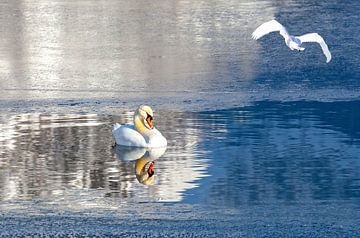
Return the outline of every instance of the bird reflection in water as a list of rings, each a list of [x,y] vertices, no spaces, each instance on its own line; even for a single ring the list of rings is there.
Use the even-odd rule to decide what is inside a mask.
[[[121,160],[126,161],[135,161],[134,167],[135,173],[137,179],[141,184],[148,185],[153,185],[155,182],[155,168],[156,160],[164,154],[166,150],[166,147],[160,148],[151,148],[151,149],[121,146],[117,145],[115,148],[116,157]]]

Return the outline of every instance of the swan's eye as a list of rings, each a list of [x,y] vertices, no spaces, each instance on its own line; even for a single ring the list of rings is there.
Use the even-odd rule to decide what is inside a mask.
[[[154,128],[153,124],[152,120],[153,122],[153,117],[148,114],[147,115],[146,121],[150,129],[153,129]]]

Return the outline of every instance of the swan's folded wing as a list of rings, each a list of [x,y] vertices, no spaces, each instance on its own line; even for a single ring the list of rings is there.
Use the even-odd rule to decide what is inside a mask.
[[[327,60],[326,61],[327,63],[330,62],[330,61],[332,57],[327,45],[322,37],[317,33],[308,33],[310,34],[306,34],[297,37],[302,43],[305,42],[315,42],[319,43],[321,47],[323,52],[326,57]]]
[[[252,38],[256,40],[257,40],[263,36],[271,32],[274,32],[279,31],[281,35],[285,38],[289,37],[288,36],[288,33],[285,27],[275,20],[271,20],[271,21],[266,22],[259,26],[252,34]]]
[[[155,128],[154,128],[147,134],[149,138],[149,143],[148,141],[149,147],[154,147],[152,148],[159,147],[165,147],[167,146],[167,142],[166,138],[162,135],[160,131],[159,131]]]
[[[127,146],[140,147],[146,147],[147,143],[144,138],[139,132],[135,130],[133,125],[122,125],[118,126],[114,126],[114,128],[112,132],[116,142],[119,145]]]

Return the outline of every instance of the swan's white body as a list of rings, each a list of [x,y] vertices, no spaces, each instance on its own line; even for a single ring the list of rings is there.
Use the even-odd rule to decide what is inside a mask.
[[[123,125],[116,123],[114,127],[112,132],[116,142],[116,144],[124,146],[137,147],[151,148],[158,147],[164,147],[167,145],[167,141],[165,137],[154,127],[152,130],[142,134],[137,131],[134,126],[129,124]]]
[[[252,34],[252,38],[256,40],[260,39],[263,36],[271,32],[274,32],[279,31],[280,34],[284,37],[286,45],[292,50],[295,50],[302,51],[306,48],[301,47],[302,43],[307,42],[314,42],[319,43],[325,56],[326,56],[326,63],[330,62],[331,58],[332,57],[327,45],[324,40],[319,34],[315,33],[310,33],[299,36],[295,36],[289,35],[285,27],[275,20],[271,20],[271,21],[266,22],[259,26]]]
[[[136,112],[134,116],[134,124],[132,125],[129,124],[123,125],[116,123],[113,128],[112,133],[115,139],[116,144],[124,146],[137,147],[152,148],[163,147],[167,146],[167,141],[165,137],[153,126],[147,123],[147,117],[151,117],[152,121],[152,109],[146,106],[141,106]]]

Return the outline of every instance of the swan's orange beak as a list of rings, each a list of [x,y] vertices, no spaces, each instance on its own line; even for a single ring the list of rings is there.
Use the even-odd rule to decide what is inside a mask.
[[[147,122],[150,128],[153,129],[154,128],[152,120],[154,119],[149,115],[146,119]]]

